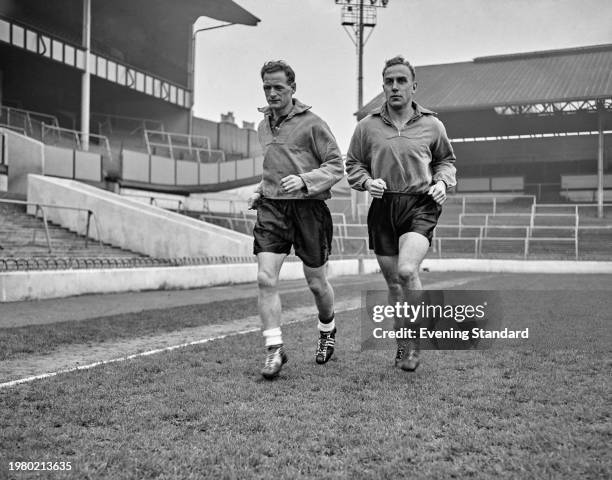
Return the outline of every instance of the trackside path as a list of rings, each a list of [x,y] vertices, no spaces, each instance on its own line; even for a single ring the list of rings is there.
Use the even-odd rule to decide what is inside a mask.
[[[257,289],[255,283],[244,284],[185,290],[152,291],[80,296],[46,300],[0,303],[0,329],[28,325],[37,325],[69,321],[83,320],[122,314],[177,307],[188,305],[200,305],[218,301],[242,299],[257,296]],[[380,274],[371,275],[338,277],[331,280],[334,286],[355,285],[356,291],[367,287],[384,288]],[[280,289],[282,293],[305,291],[305,279],[282,282]],[[432,281],[446,278],[445,274],[427,274]],[[463,277],[479,278],[483,274],[462,274]]]

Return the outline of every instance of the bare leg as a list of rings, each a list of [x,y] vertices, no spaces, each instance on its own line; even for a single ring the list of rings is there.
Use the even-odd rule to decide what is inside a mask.
[[[388,305],[393,306],[403,301],[404,296],[401,281],[398,272],[398,256],[387,256],[377,255],[377,260],[388,287],[388,294],[387,299]],[[396,367],[403,357],[404,352],[407,350],[407,340],[398,338],[397,343],[398,349],[396,355],[395,361]],[[405,325],[404,320],[397,317],[394,317],[394,329],[399,332]]]
[[[419,276],[420,266],[429,248],[429,242],[425,236],[413,232],[408,232],[399,238],[399,256],[383,256],[377,255],[378,262],[388,287],[388,301],[390,305],[394,305],[398,302],[409,301],[418,304],[421,300],[420,294],[414,295],[422,290],[422,286]],[[396,365],[406,370],[413,371],[418,367],[418,341],[398,340],[398,351],[396,357]],[[399,319],[396,316],[394,324],[396,330],[406,327],[416,328],[416,323],[409,323],[407,319]],[[408,356],[404,357],[407,351]]]
[[[280,327],[281,323],[281,302],[278,290],[278,280],[280,271],[286,255],[267,252],[262,252],[257,255],[258,261],[258,301],[259,311],[262,322],[263,330],[267,330]]]
[[[399,242],[399,256],[387,256],[377,255],[377,260],[388,287],[388,301],[390,305],[406,300],[410,296],[410,292],[422,290],[422,286],[419,275],[420,266],[429,249],[429,243],[426,237],[420,234],[412,232],[408,232],[400,237]]]
[[[399,242],[399,253],[397,265],[398,274],[405,297],[411,292],[417,290],[422,290],[422,286],[419,275],[420,266],[429,249],[429,242],[426,237],[418,233],[412,232],[408,232],[400,237]]]
[[[332,287],[327,279],[327,264],[320,267],[313,268],[303,265],[304,273],[310,289],[314,296],[316,305],[318,310],[319,320],[318,324],[319,338],[315,355],[315,360],[317,364],[324,364],[328,362],[333,355],[335,348],[335,341],[336,329],[334,315],[334,293]]]
[[[281,329],[281,303],[278,288],[278,279],[281,268],[286,255],[267,252],[262,252],[257,255],[258,261],[258,305],[263,327],[263,333],[267,349],[267,353],[265,363],[261,373],[264,378],[270,380],[276,377],[287,360],[283,345]]]
[[[327,278],[327,263],[322,266],[314,268],[303,265],[303,271],[309,287],[314,297],[319,314],[319,319],[330,319],[334,313],[334,292],[332,287]]]
[[[419,275],[419,270],[422,262],[429,248],[429,242],[426,237],[418,233],[412,232],[408,232],[400,237],[399,241],[398,274],[402,288],[404,301],[414,304],[420,304],[424,297],[424,292],[422,292],[422,286]],[[406,345],[407,349],[407,353],[397,364],[402,370],[415,371],[419,364],[419,341],[417,336],[417,339],[408,341]],[[422,319],[412,319],[412,328],[418,329]]]
[[[403,300],[418,304],[424,299],[421,294],[422,286],[419,275],[420,266],[429,248],[429,243],[426,237],[420,234],[412,232],[408,232],[400,237],[399,241],[398,272],[399,279],[403,293]]]
[[[387,256],[377,255],[377,260],[388,287],[388,304],[392,306],[399,302],[403,302],[403,291],[402,286],[398,272],[398,256]],[[395,318],[395,328],[398,329],[399,327],[397,318]]]

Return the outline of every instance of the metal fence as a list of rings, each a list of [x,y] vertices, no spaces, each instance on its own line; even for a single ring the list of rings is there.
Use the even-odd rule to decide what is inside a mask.
[[[42,140],[43,130],[43,126],[47,126],[59,128],[58,120],[55,116],[37,112],[12,107],[0,106],[0,124],[17,132],[37,139]]]
[[[205,257],[171,258],[167,259],[161,258],[139,257],[50,257],[38,258],[14,257],[6,258],[0,257],[0,271],[56,270],[104,268],[132,268],[175,267],[217,264],[256,263],[256,257],[211,256]],[[297,261],[297,258],[290,258],[289,261]]]
[[[448,257],[499,258],[551,258],[568,259],[595,258],[599,259],[612,258],[612,226],[582,225],[581,221],[596,217],[597,204],[537,204],[534,196],[524,195],[498,195],[494,196],[466,195],[454,197],[450,204],[455,207],[456,224],[440,223],[435,230],[430,255],[440,258]],[[178,211],[190,209],[203,212],[201,219],[245,233],[250,233],[256,213],[247,210],[247,201],[235,199],[202,198],[202,205],[189,204],[190,199],[181,200],[150,197],[146,197],[146,202]],[[363,222],[349,223],[344,213],[332,213],[334,224],[334,250],[337,254],[349,256],[369,254],[367,225]],[[612,204],[605,204],[609,208]]]
[[[190,160],[203,163],[226,162],[225,151],[215,149],[211,149],[211,143],[209,137],[194,135],[168,132],[161,130],[154,130],[144,129],[143,132],[145,144],[149,155],[153,155],[166,156],[173,160]]]

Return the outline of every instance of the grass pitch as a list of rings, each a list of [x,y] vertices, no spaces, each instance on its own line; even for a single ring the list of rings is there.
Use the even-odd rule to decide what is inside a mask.
[[[0,329],[0,361],[25,358],[30,354],[48,354],[58,350],[67,345],[99,343],[166,333],[183,329],[223,323],[235,319],[258,314],[256,298],[238,298],[231,301],[221,301],[163,309],[150,310],[134,313],[127,313],[78,321],[68,321],[38,325],[30,325]],[[299,292],[287,292],[281,294],[283,306],[288,309],[313,305],[312,297],[303,290]],[[335,289],[339,297],[349,295],[355,291],[355,287],[351,285],[343,285]]]
[[[511,350],[450,352],[436,351],[424,352],[422,365],[413,375],[393,368],[393,351],[359,351],[360,331],[357,311],[339,314],[338,355],[324,367],[314,364],[316,333],[314,321],[286,326],[283,331],[290,359],[277,381],[264,381],[258,373],[264,359],[260,333],[238,335],[200,346],[60,376],[0,391],[0,478],[97,478],[120,479],[147,478],[492,478],[609,478],[612,472],[610,405],[610,356],[609,318],[604,297],[597,296],[590,310],[583,312],[569,305],[585,305],[583,291],[565,299],[567,305],[552,305],[531,314],[554,319],[560,331],[576,331],[576,322],[591,322],[588,339],[567,335],[552,348],[531,343]],[[71,461],[71,472],[9,472],[9,461]],[[520,304],[508,313],[524,318],[527,307]]]

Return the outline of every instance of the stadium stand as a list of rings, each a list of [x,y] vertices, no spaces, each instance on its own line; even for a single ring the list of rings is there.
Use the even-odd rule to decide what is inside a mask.
[[[460,193],[482,192],[492,194],[507,192],[536,195],[538,202],[561,202],[566,201],[597,202],[596,192],[598,168],[604,174],[608,173],[612,164],[612,152],[610,148],[612,109],[612,44],[566,49],[483,57],[467,62],[415,67],[419,86],[415,101],[437,112],[447,129],[460,163],[460,181],[456,191]],[[384,99],[380,93],[356,113],[358,120],[380,107]],[[604,187],[608,198],[611,186],[608,178]]]
[[[30,174],[69,180],[106,190],[107,197],[83,186],[76,201],[85,204],[90,196],[106,206],[125,201],[142,216],[178,222],[177,218],[160,214],[165,210],[189,216],[185,229],[206,229],[223,243],[224,235],[250,235],[256,215],[246,209],[246,196],[233,189],[254,184],[261,175],[263,160],[253,124],[236,125],[231,111],[216,121],[192,117],[193,88],[187,48],[190,25],[197,16],[206,15],[217,21],[255,26],[259,20],[230,0],[222,10],[213,0],[182,0],[170,15],[161,2],[146,3],[142,0],[93,2],[89,131],[82,132],[82,100],[74,92],[79,92],[86,51],[81,42],[81,13],[33,0],[0,3],[0,70],[3,75],[0,117],[0,190],[12,197],[41,203],[41,192],[31,191]],[[610,205],[597,203],[597,167],[608,173],[612,158],[609,146],[612,98],[612,44],[589,47],[478,58],[471,62],[417,67],[419,81],[418,102],[438,112],[452,138],[459,161],[460,175],[456,194],[446,203],[430,252],[431,257],[610,259]],[[335,256],[368,256],[366,220],[368,202],[365,195],[350,192],[345,183],[328,202],[334,220]],[[51,248],[81,256],[97,251],[97,242],[90,242],[87,252],[79,252],[66,231],[50,225]],[[109,24],[142,34],[130,41],[110,34]],[[163,42],[150,44],[143,40],[150,28],[158,29]],[[204,263],[202,249],[181,250],[180,258],[190,257]],[[169,255],[139,250],[135,257],[160,261]],[[124,229],[134,228],[138,216],[115,217]],[[359,119],[381,104],[379,95],[358,112]],[[606,199],[612,188],[609,173],[603,177]],[[18,248],[3,234],[12,255],[19,255]],[[218,249],[207,257],[227,261]],[[43,220],[29,218],[42,234]],[[116,15],[116,8],[138,15]],[[98,256],[115,251],[108,244]],[[9,216],[3,223],[23,222]],[[243,238],[238,257],[244,258]],[[120,201],[108,191],[123,195]],[[55,239],[67,242],[65,250]],[[107,243],[132,248],[106,239]]]
[[[260,171],[255,159],[260,153],[252,123],[239,128],[228,115],[220,123],[192,117],[193,90],[193,67],[190,63],[190,41],[189,28],[199,16],[208,16],[212,22],[255,26],[259,20],[231,0],[222,2],[181,0],[181,6],[170,14],[163,3],[132,1],[128,6],[115,0],[101,4],[93,3],[91,10],[91,50],[87,52],[81,37],[84,30],[82,12],[78,13],[68,4],[50,6],[37,1],[16,1],[0,2],[0,71],[2,75],[0,126],[55,147],[47,149],[57,166],[47,174],[98,183],[103,188],[108,181],[117,184],[146,183],[148,188],[160,191],[204,188],[209,191],[227,186],[222,183],[251,181]],[[80,178],[70,165],[74,156],[83,156],[83,152],[100,154],[102,163],[100,178]],[[86,75],[90,80],[90,93],[88,102],[78,95],[81,81]],[[121,36],[107,33],[120,27],[137,34],[130,42]],[[165,34],[153,43],[146,32],[152,28]],[[135,175],[143,163],[149,168],[144,176]],[[90,56],[89,71],[84,73],[86,55]],[[201,137],[208,137],[205,145],[200,144]],[[82,112],[90,112],[86,123]],[[201,167],[199,163],[216,164]]]

